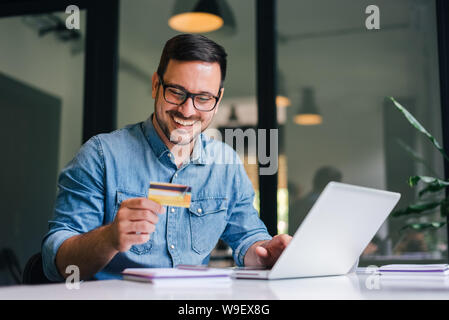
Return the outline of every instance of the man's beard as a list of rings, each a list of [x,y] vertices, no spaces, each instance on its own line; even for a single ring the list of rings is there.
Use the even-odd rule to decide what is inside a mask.
[[[187,134],[183,134],[184,129],[174,129],[171,133],[167,124],[160,120],[157,115],[157,110],[156,101],[158,101],[158,94],[155,100],[155,105],[154,107],[156,111],[154,114],[157,122],[163,133],[170,142],[176,145],[187,145],[196,139],[198,135],[202,132],[201,127],[199,131],[197,126],[201,126],[201,121],[199,120],[194,123],[192,130],[192,135],[188,134],[188,137],[186,138]],[[175,115],[180,118],[184,119],[184,117],[177,112],[173,111],[166,114],[171,118]]]

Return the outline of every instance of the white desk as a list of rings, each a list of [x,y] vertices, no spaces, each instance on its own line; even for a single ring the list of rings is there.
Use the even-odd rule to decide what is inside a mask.
[[[360,273],[343,276],[279,280],[266,281],[262,280],[233,280],[226,284],[209,285],[204,283],[197,285],[182,286],[182,284],[169,287],[151,285],[153,284],[119,280],[91,281],[81,283],[79,289],[68,290],[65,283],[58,284],[25,286],[26,285],[0,288],[0,299],[128,299],[171,300],[227,300],[240,299],[244,300],[305,299],[449,299],[449,276],[446,281],[420,280],[413,281],[409,280],[392,279],[358,272]]]

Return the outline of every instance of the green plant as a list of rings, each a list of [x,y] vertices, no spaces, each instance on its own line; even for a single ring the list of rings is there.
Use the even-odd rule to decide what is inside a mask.
[[[404,226],[401,230],[406,229],[420,230],[431,229],[438,229],[446,224],[446,218],[449,212],[449,198],[445,192],[449,185],[449,181],[440,178],[427,176],[411,176],[408,180],[410,187],[421,186],[421,190],[418,193],[419,198],[418,202],[409,205],[405,208],[397,210],[392,213],[393,218],[412,214],[416,214],[420,216],[426,215],[432,213],[439,209],[440,217],[444,220],[421,223],[410,223]],[[439,150],[445,161],[449,161],[448,155],[438,142],[419,122],[412,114],[392,97],[390,99],[396,108],[403,114],[410,124],[418,130],[422,134]],[[433,195],[436,197],[429,200],[423,200],[423,195]],[[410,148],[407,152],[411,152]]]

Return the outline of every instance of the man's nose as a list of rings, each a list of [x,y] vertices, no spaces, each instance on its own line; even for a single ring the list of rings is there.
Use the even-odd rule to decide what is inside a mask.
[[[195,115],[196,115],[196,110],[194,106],[192,97],[189,97],[183,104],[178,107],[178,111],[186,118],[189,118]]]

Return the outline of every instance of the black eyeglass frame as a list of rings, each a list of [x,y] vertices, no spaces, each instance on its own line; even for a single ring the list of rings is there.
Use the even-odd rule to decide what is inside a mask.
[[[191,97],[194,108],[202,112],[208,112],[213,111],[216,107],[221,96],[222,88],[224,87],[220,86],[218,96],[211,95],[202,93],[196,94],[190,92],[182,88],[175,86],[165,84],[160,75],[158,73],[159,83],[162,85],[163,89],[163,94],[164,100],[168,103],[179,106],[184,104]],[[205,96],[203,95],[207,95],[212,97],[215,98],[215,102],[212,108],[208,110],[203,110],[198,108],[195,104],[194,98],[197,96]],[[185,93],[185,99],[180,103],[179,104],[168,101],[165,96],[165,92],[166,88],[173,88],[181,91]]]

